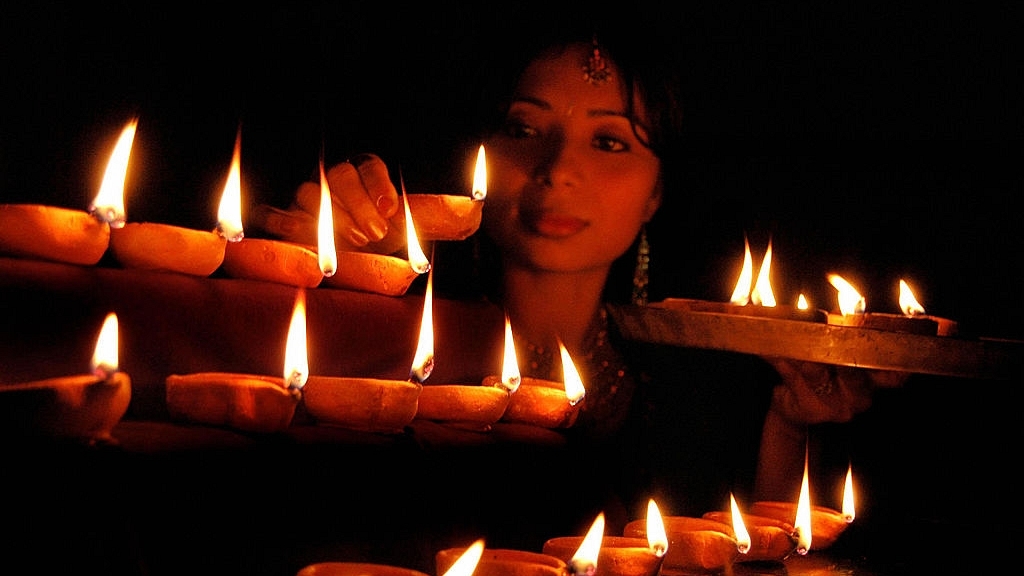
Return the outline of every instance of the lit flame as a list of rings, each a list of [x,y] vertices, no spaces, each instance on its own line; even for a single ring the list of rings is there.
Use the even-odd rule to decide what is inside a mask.
[[[124,128],[110,157],[99,192],[89,208],[89,212],[98,219],[107,223],[114,228],[121,228],[125,225],[126,219],[124,204],[124,188],[129,158],[137,126],[138,120],[132,118]]]
[[[802,293],[798,296],[797,307],[800,310],[805,310],[809,309],[809,303],[805,297]]]
[[[899,305],[904,314],[911,317],[920,314],[924,314],[925,310],[922,305],[918,302],[909,286],[902,278],[899,282]]]
[[[501,376],[501,381],[502,385],[510,394],[515,392],[519,387],[521,383],[521,374],[519,368],[510,321],[506,313],[505,320],[505,334],[503,364]]]
[[[794,526],[798,541],[796,551],[802,555],[806,555],[810,549],[812,540],[811,527],[811,507],[809,493],[809,484],[807,459],[805,453],[805,462],[804,471],[795,519]]]
[[[646,522],[646,529],[649,547],[656,556],[661,557],[667,552],[668,546],[668,539],[662,516],[654,500],[650,499],[648,503]]]
[[[481,145],[478,152],[474,173],[472,196],[473,200],[484,200],[487,194],[487,175],[484,146]]]
[[[745,254],[740,277],[730,299],[730,303],[738,305],[744,305],[748,304],[752,280],[752,258],[749,246],[749,243],[745,237]]]
[[[320,174],[321,192],[318,226],[318,260],[319,266],[324,276],[331,277],[337,272],[337,255],[334,236],[333,221],[333,213],[331,195],[324,169],[322,160],[319,167]]]
[[[745,554],[749,552],[751,545],[751,539],[743,521],[742,514],[740,510],[733,494],[730,494],[730,498],[731,514],[734,532],[737,542],[737,548],[740,553]]]
[[[239,127],[236,137],[231,165],[218,208],[218,221],[217,230],[220,235],[230,242],[237,242],[243,239],[244,234],[241,216],[240,152],[241,131]]]
[[[484,539],[478,539],[463,552],[460,556],[448,569],[442,576],[471,576],[475,570],[482,556],[484,549]]]
[[[407,242],[408,259],[413,270],[419,274],[427,273],[431,267],[428,260],[419,244],[408,201],[407,195],[403,181],[401,185],[406,220]]]
[[[428,275],[428,277],[424,298],[424,302],[418,343],[413,362],[410,376],[420,383],[424,382],[430,375],[434,367],[434,347],[432,327],[432,269]]]
[[[109,379],[118,369],[119,365],[118,348],[119,344],[118,333],[118,318],[113,312],[107,314],[99,334],[91,364],[93,374],[100,378]]]
[[[842,505],[842,515],[844,520],[848,523],[852,522],[855,517],[855,505],[852,474],[852,465],[850,465],[847,472],[844,487],[844,493]]]
[[[307,355],[306,314],[305,307],[305,291],[300,289],[297,295],[294,307],[286,342],[285,360],[283,374],[285,386],[289,389],[301,389],[305,384],[308,378],[309,370]]]
[[[753,289],[750,296],[752,304],[768,307],[776,307],[776,301],[771,287],[769,278],[772,255],[772,248],[770,240]]]
[[[832,286],[836,288],[838,292],[838,302],[840,310],[843,315],[861,314],[865,311],[866,307],[865,299],[860,294],[852,285],[839,275],[835,274],[829,274],[828,279]]]
[[[605,519],[602,511],[594,521],[579,547],[572,557],[569,565],[570,573],[576,576],[591,576],[596,570],[600,549],[604,534]]]
[[[560,341],[558,341],[563,369],[564,384],[567,397],[571,406],[574,406],[583,399],[585,392],[581,377],[563,343]]]

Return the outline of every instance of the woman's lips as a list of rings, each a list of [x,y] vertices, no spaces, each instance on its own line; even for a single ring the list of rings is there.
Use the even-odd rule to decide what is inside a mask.
[[[558,238],[567,237],[577,233],[584,229],[587,225],[586,221],[576,217],[571,216],[546,213],[536,214],[531,226],[535,232],[544,237]]]

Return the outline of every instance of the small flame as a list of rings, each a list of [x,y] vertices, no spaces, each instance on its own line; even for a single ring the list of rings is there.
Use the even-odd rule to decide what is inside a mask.
[[[478,539],[463,552],[460,556],[448,569],[442,576],[471,576],[477,567],[484,550],[484,539]]]
[[[558,341],[563,369],[564,384],[567,397],[571,406],[574,406],[583,399],[585,392],[581,377],[563,343],[560,341]]]
[[[517,391],[521,383],[521,374],[519,368],[510,321],[506,313],[505,318],[505,334],[503,364],[501,376],[501,381],[502,385],[510,394]]]
[[[852,522],[855,517],[855,505],[852,474],[852,464],[848,466],[844,487],[844,493],[842,505],[842,515],[844,520],[848,523]]]
[[[797,535],[797,546],[796,551],[801,555],[806,555],[810,549],[812,541],[811,526],[811,507],[809,493],[809,484],[807,458],[805,453],[805,463],[803,476],[794,525],[795,531]]]
[[[732,517],[734,533],[737,541],[737,549],[741,554],[745,554],[749,552],[751,545],[751,538],[745,526],[740,509],[733,494],[730,494],[731,517]]]
[[[668,539],[663,519],[658,507],[653,499],[650,499],[648,503],[646,522],[646,529],[649,547],[656,556],[661,557],[667,552],[668,546]]]
[[[286,342],[284,370],[283,374],[285,386],[289,389],[301,389],[305,384],[308,378],[309,370],[307,354],[306,314],[305,307],[305,291],[300,289],[297,294]]]
[[[126,220],[124,204],[124,189],[128,163],[137,126],[138,119],[131,119],[123,130],[110,157],[99,192],[90,206],[89,211],[93,216],[115,228],[120,228],[124,227]]]
[[[487,194],[487,175],[484,146],[481,145],[478,152],[474,173],[472,196],[473,200],[484,200]]]
[[[407,241],[408,259],[413,270],[419,274],[427,273],[431,268],[430,263],[419,244],[408,201],[407,195],[403,181],[401,185],[406,221]]]
[[[321,188],[321,193],[318,224],[318,260],[319,266],[324,276],[329,277],[333,276],[337,270],[337,254],[334,236],[332,200],[322,160],[319,167]]]
[[[434,367],[434,346],[432,326],[432,279],[433,271],[431,270],[428,275],[426,288],[418,343],[411,370],[411,377],[421,383],[429,377]]]
[[[802,293],[798,296],[797,307],[800,310],[805,310],[809,309],[809,303]]]
[[[843,315],[863,314],[867,306],[864,297],[848,282],[843,278],[837,274],[829,274],[828,279],[832,286],[836,288],[838,292],[838,302],[840,310]]]
[[[924,314],[925,310],[922,305],[918,302],[909,285],[902,279],[899,282],[899,304],[901,309],[906,316],[912,317],[920,314]]]
[[[753,304],[768,307],[776,307],[776,301],[769,279],[772,254],[772,248],[770,240],[753,289],[750,297]]]
[[[243,239],[244,233],[241,216],[240,154],[241,128],[239,128],[236,137],[231,164],[228,175],[218,208],[218,221],[217,230],[220,235],[230,242],[237,242]]]
[[[111,312],[106,316],[98,337],[91,363],[92,371],[96,376],[105,380],[109,378],[118,371],[119,363],[118,348],[119,344],[118,331],[119,326],[117,316]]]
[[[733,293],[730,299],[730,303],[737,305],[744,305],[748,304],[752,280],[752,258],[748,241],[745,237],[745,251],[741,274]]]
[[[600,512],[594,521],[581,544],[570,560],[569,573],[578,576],[591,576],[596,570],[602,541],[604,534],[605,518],[603,512]]]

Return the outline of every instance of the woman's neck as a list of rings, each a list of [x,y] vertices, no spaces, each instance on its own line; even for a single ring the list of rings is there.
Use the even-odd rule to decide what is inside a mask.
[[[608,273],[607,269],[581,273],[559,273],[507,268],[504,280],[503,302],[510,319],[516,339],[544,346],[554,346],[557,338],[574,354],[580,352],[588,330],[602,303],[601,297]]]

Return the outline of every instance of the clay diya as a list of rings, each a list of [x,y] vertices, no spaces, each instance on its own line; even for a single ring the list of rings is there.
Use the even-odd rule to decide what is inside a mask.
[[[110,238],[110,225],[81,210],[33,204],[0,204],[0,253],[21,258],[38,259],[80,265],[96,265],[107,250]]]
[[[548,554],[510,549],[484,549],[474,574],[481,576],[565,576],[567,564],[560,559]],[[445,574],[464,553],[468,549],[459,547],[440,550],[435,556],[436,574]]]
[[[750,514],[741,514],[741,519],[750,538],[750,546],[747,552],[738,557],[739,562],[771,561],[779,562],[790,556],[796,550],[797,540],[794,535],[794,527],[790,523],[772,518]],[[722,523],[721,530],[726,534],[735,537],[732,512],[728,511],[714,511],[703,514],[702,518]]]
[[[684,311],[757,317],[821,323],[826,323],[827,314],[824,310],[808,308],[804,309],[796,306],[783,305],[767,306],[750,304],[738,304],[678,298],[667,298],[651,306]]]
[[[842,513],[828,507],[815,505],[810,507],[810,515],[811,549],[820,550],[830,547],[839,538],[850,522]],[[752,504],[749,510],[749,514],[769,518],[786,523],[794,522],[797,512],[797,503],[770,501],[760,501]]]
[[[664,557],[651,549],[646,538],[606,535],[602,538],[597,563],[595,576],[653,576],[659,573]],[[548,539],[543,546],[543,553],[560,559],[565,562],[570,561],[585,537],[577,536],[565,536]]]
[[[419,382],[370,378],[316,376],[311,375],[303,389],[304,403],[307,410],[317,423],[337,426],[353,430],[384,433],[399,433],[413,420],[417,411],[419,397],[423,387]]]
[[[283,377],[217,372],[207,372],[182,375],[169,375],[166,379],[166,402],[171,419],[232,428],[246,432],[265,433],[279,432],[288,428],[301,397],[299,390],[286,386]]]
[[[353,290],[380,294],[390,296],[400,296],[405,294],[413,281],[420,276],[407,259],[392,256],[350,251],[337,252],[338,265],[337,270],[331,277],[325,277],[321,283],[323,287]]]
[[[317,252],[310,247],[283,241],[264,239],[246,238],[240,241],[228,243],[226,247],[222,267],[223,271],[232,278],[257,280],[277,283],[306,288],[315,288],[320,284],[324,276],[320,266]]]
[[[417,413],[414,417],[441,422],[454,426],[472,430],[487,431],[501,418],[509,405],[510,395],[504,388],[485,385],[428,385],[423,387],[419,397]]]
[[[131,381],[128,375],[117,370],[117,317],[111,313],[107,317],[100,332],[92,364],[94,373],[51,378],[28,382],[0,386],[0,430],[10,437],[31,438],[50,438],[95,444],[116,442],[110,433],[126,412],[131,399]]]
[[[430,576],[422,572],[406,568],[373,563],[339,562],[323,562],[307,565],[298,571],[297,576]]]
[[[123,267],[143,270],[175,272],[199,276],[208,276],[218,269],[223,261],[227,240],[215,231],[204,231],[157,223],[127,223],[123,228],[111,230],[110,249],[113,256]]]
[[[952,336],[957,334],[957,323],[949,319],[925,314],[924,308],[919,304],[905,281],[900,281],[899,301],[903,314],[865,312],[866,305],[865,300],[849,282],[837,274],[829,274],[828,279],[838,292],[839,312],[829,313],[827,319],[829,325],[870,329],[883,331],[935,336]]]
[[[528,377],[522,377],[519,387],[510,397],[507,408],[501,418],[502,422],[523,423],[552,429],[567,428],[573,426],[577,418],[579,410],[578,400],[574,403],[566,391],[565,384],[553,381]],[[488,377],[484,384],[492,384],[496,377]]]
[[[723,570],[735,563],[740,555],[735,538],[728,533],[731,528],[717,521],[701,518],[674,516],[668,516],[664,519],[664,527],[668,540],[668,545],[661,570],[661,574],[686,574],[696,572],[714,572]],[[625,524],[623,536],[647,539],[647,521],[635,520]]]

